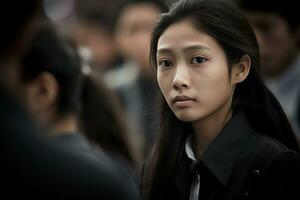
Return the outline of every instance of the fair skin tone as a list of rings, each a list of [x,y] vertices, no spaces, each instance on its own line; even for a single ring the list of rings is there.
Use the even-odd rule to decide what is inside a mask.
[[[240,62],[233,66],[231,74],[229,75],[226,56],[223,50],[212,37],[196,29],[189,20],[184,20],[169,26],[158,40],[157,57],[157,77],[160,88],[169,106],[178,119],[187,122],[191,122],[195,132],[193,148],[197,156],[200,156],[202,153],[223,128],[230,119],[232,114],[231,112],[232,98],[236,84],[242,82],[247,76],[249,72],[251,63],[249,56],[243,56]]]
[[[297,45],[298,38],[299,36],[295,33],[291,32],[287,22],[284,18],[274,13],[251,12],[247,12],[246,15],[254,30],[257,37],[260,48],[262,68],[263,72],[266,77],[275,77],[287,70],[299,52]]]
[[[62,134],[67,134],[76,132],[78,129],[76,116],[71,114],[62,118],[58,118],[57,104],[58,92],[58,84],[54,76],[48,72],[44,72],[39,75],[31,82],[25,85],[23,92],[25,107],[26,107],[38,126],[43,129],[47,130],[47,137],[56,137]]]

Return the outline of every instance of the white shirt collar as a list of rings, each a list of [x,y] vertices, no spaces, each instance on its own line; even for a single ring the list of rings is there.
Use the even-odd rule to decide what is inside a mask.
[[[188,157],[189,158],[194,161],[198,161],[197,160],[193,151],[192,146],[192,135],[188,136],[188,137],[185,144],[185,151]]]

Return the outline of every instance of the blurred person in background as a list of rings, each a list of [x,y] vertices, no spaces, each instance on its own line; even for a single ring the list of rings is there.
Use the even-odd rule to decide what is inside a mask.
[[[88,155],[92,155],[87,142],[81,133],[79,133],[78,127],[79,97],[82,83],[83,75],[81,71],[81,62],[74,47],[60,36],[52,25],[41,22],[41,23],[33,40],[32,45],[24,57],[20,74],[23,87],[24,102],[26,107],[37,125],[45,135],[49,139],[53,140],[65,148],[70,148],[70,150]]]
[[[269,88],[274,94],[282,105],[297,135],[298,139],[300,139],[300,131],[299,114],[297,117],[297,110],[300,106],[300,55],[299,51],[300,45],[300,18],[298,13],[299,11],[296,1],[290,0],[283,1],[279,0],[237,0],[238,4],[244,12],[248,20],[254,29],[260,46],[262,70],[266,83]]]
[[[121,136],[125,129],[120,128],[114,132],[110,131],[114,128],[117,128],[117,123],[113,124],[109,124],[113,119],[111,118],[105,122],[105,116],[111,117],[107,108],[114,108],[108,103],[102,105],[104,101],[98,101],[104,98],[109,102],[114,101],[105,93],[100,91],[88,84],[86,79],[83,75],[82,68],[77,49],[66,40],[55,30],[53,26],[44,24],[40,26],[39,30],[34,38],[32,46],[24,58],[21,73],[21,79],[24,84],[24,98],[25,104],[29,112],[43,133],[56,144],[71,151],[96,160],[101,159],[108,167],[113,168],[119,165],[118,170],[125,166],[126,170],[128,165],[124,162],[114,164],[113,159],[120,160],[115,154],[111,160],[107,153],[116,153],[115,149],[122,148],[118,153],[122,152],[133,164],[134,160],[129,153],[129,147],[126,142],[128,138]],[[85,137],[85,135],[94,136],[93,139],[97,138],[97,143],[101,143],[105,151],[96,151]],[[81,109],[84,114],[85,125],[83,130],[80,130],[80,106],[82,105]],[[83,89],[84,95],[86,101],[81,102],[81,93]],[[95,129],[103,135],[97,135],[93,132]],[[108,138],[115,138],[112,142]],[[114,148],[108,148],[115,144]],[[99,105],[98,109],[94,109]]]
[[[135,0],[123,3],[118,10],[115,17],[115,26],[114,33],[118,49],[125,63],[107,72],[104,77],[105,82],[118,93],[125,108],[129,121],[131,131],[137,133],[137,138],[140,137],[143,144],[141,148],[144,153],[147,152],[153,140],[155,129],[157,127],[158,117],[155,107],[155,88],[156,86],[154,73],[149,69],[149,48],[150,36],[153,28],[159,19],[161,12],[166,11],[166,6],[163,1]]]
[[[6,27],[1,30],[0,41],[0,114],[1,124],[0,145],[1,179],[4,183],[1,188],[2,195],[11,198],[17,197],[28,198],[53,199],[57,198],[62,199],[74,198],[79,199],[139,199],[131,186],[124,185],[117,172],[106,167],[106,165],[100,162],[95,162],[82,156],[77,155],[45,140],[42,135],[36,128],[20,104],[18,97],[20,93],[21,83],[19,75],[20,66],[23,56],[31,43],[31,38],[35,35],[36,25],[35,21],[38,17],[40,0],[29,0],[27,1],[9,1],[1,6],[0,18],[1,26]]]
[[[121,62],[114,40],[113,33],[113,28],[112,17],[103,9],[98,8],[94,8],[94,9],[87,11],[84,13],[79,13],[72,27],[69,32],[69,34],[76,42],[80,48],[84,57],[87,61],[92,70],[97,73],[102,74],[106,71],[117,65]]]

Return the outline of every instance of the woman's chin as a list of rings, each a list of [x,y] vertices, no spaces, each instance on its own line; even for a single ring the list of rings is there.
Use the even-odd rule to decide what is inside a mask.
[[[189,114],[181,113],[180,114],[178,113],[176,114],[175,114],[177,118],[181,121],[188,122],[192,122],[197,120],[198,118],[195,116]]]

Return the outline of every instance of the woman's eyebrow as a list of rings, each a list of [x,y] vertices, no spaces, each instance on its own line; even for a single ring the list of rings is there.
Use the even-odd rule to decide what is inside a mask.
[[[185,51],[198,50],[202,50],[211,51],[211,49],[203,45],[193,45],[185,47],[184,48],[183,50]],[[172,49],[170,48],[159,48],[157,51],[158,54],[168,53],[172,53]]]
[[[197,50],[204,50],[211,51],[211,49],[205,46],[201,45],[190,45],[192,46],[188,46],[184,48],[184,51]]]
[[[172,53],[172,50],[169,48],[161,48],[157,50],[157,54],[170,53]]]

